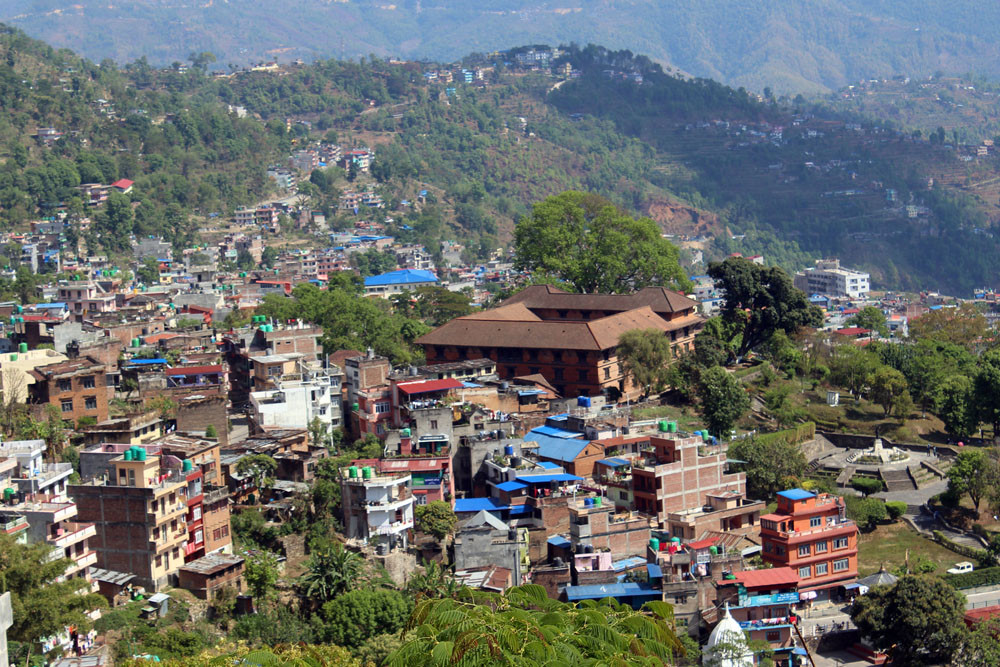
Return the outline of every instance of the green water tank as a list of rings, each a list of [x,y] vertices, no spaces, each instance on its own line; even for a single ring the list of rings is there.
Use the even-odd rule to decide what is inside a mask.
[[[188,472],[192,471],[193,467],[192,461],[189,459],[184,459],[182,462],[182,472]]]
[[[658,538],[654,537],[649,540],[649,548],[655,552],[659,552],[659,546],[660,542]]]
[[[355,402],[354,404],[353,402],[352,409],[354,411],[358,411],[359,409],[359,403]]]
[[[349,475],[348,475],[350,479],[357,479],[359,474],[359,470],[357,466],[350,466],[348,470]]]
[[[671,421],[669,422],[668,423],[668,432],[675,433],[677,432],[677,422],[675,421]]]
[[[125,449],[124,455],[123,457],[124,461],[132,461],[133,459],[133,450],[134,449],[130,448],[126,450]]]
[[[19,305],[17,305],[16,309],[18,314],[24,313],[23,312],[23,306]]]
[[[658,424],[658,430],[661,432],[668,432],[669,428],[669,424],[666,420],[661,420]]]
[[[12,353],[10,356],[10,360],[13,361],[17,361],[18,357],[18,354],[16,353]]]
[[[146,461],[147,453],[144,448],[136,447],[135,460],[142,462]]]
[[[372,479],[373,475],[373,470],[371,466],[366,466],[362,468],[362,475],[363,479]]]
[[[718,547],[713,545],[714,546],[710,546],[709,550],[711,555],[717,555],[718,553]]]
[[[602,503],[602,497],[598,496],[597,496],[593,498],[594,502],[594,506],[597,507],[601,507]]]
[[[21,354],[29,352],[28,351],[28,347],[27,343],[21,342],[23,343],[19,343],[18,350]]]
[[[405,437],[410,437],[411,435],[411,430],[408,426],[407,428],[402,429],[401,434]]]
[[[9,487],[4,489],[3,495],[4,501],[8,501],[15,495],[16,491],[12,488]]]

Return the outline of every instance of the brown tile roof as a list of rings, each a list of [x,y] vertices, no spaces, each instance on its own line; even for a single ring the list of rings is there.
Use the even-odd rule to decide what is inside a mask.
[[[506,303],[497,308],[476,312],[463,317],[463,319],[485,320],[494,321],[541,321],[541,318],[536,315],[528,309],[528,307],[521,303],[514,303],[507,305]]]
[[[548,285],[536,285],[528,287],[506,300],[503,305],[522,304],[528,308],[571,310],[620,312],[634,309],[643,306],[648,306],[655,312],[662,314],[680,312],[697,308],[697,303],[680,293],[661,287],[648,287],[630,295],[606,294],[582,294],[570,293]]]
[[[593,350],[598,351],[615,347],[621,335],[629,330],[654,328],[667,332],[699,323],[701,318],[693,315],[668,322],[654,313],[648,306],[589,321],[539,321],[484,320],[479,318],[459,317],[417,339],[418,344],[471,346],[480,347]]]
[[[37,380],[44,381],[49,378],[59,377],[74,374],[81,371],[94,371],[103,370],[105,365],[88,356],[76,358],[43,366],[36,367],[31,373]]]

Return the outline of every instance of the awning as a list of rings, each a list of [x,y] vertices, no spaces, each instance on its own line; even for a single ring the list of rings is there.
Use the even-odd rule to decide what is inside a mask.
[[[447,379],[402,383],[397,385],[398,389],[406,394],[411,395],[462,388],[463,386],[462,382],[452,378]]]
[[[520,490],[527,488],[527,485],[516,481],[509,481],[496,485],[496,488],[502,491],[507,492],[512,492]]]
[[[557,473],[555,474],[544,474],[522,475],[517,476],[516,480],[529,484],[541,484],[557,482],[583,481],[583,478],[566,473]]]
[[[852,583],[846,584],[842,587],[846,590],[850,590],[857,589],[861,588],[861,584],[854,582],[856,583]]]
[[[548,544],[556,547],[571,547],[571,541],[565,537],[560,535],[550,537],[547,541]]]
[[[653,563],[647,563],[647,572],[650,579],[657,578],[662,578],[663,575],[661,567],[657,564]]]
[[[610,467],[621,467],[626,466],[630,464],[628,460],[623,459],[619,458],[609,458],[598,460],[596,463],[604,465]]]
[[[808,654],[805,648],[799,647],[793,647],[792,650],[792,654],[796,655],[807,656]]]

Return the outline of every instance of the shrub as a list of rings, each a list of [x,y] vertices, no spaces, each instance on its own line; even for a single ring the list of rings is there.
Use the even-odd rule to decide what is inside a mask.
[[[962,494],[949,485],[948,489],[939,495],[939,500],[942,506],[949,508],[955,508],[959,506]]]
[[[895,521],[901,517],[907,511],[907,503],[900,501],[887,501],[886,506],[890,520]]]
[[[973,524],[971,530],[975,534],[979,536],[986,537],[987,533],[986,529],[980,524]]]
[[[882,480],[878,479],[862,477],[857,477],[851,480],[851,486],[865,496],[882,491],[884,488]]]
[[[967,589],[982,586],[995,585],[1000,584],[1000,567],[988,567],[957,575],[950,575],[946,574],[943,578],[948,584],[957,589]]]
[[[932,533],[935,540],[942,545],[960,555],[974,559],[980,562],[991,562],[991,558],[988,552],[984,549],[978,549],[957,543],[949,539],[940,530],[934,530]]]

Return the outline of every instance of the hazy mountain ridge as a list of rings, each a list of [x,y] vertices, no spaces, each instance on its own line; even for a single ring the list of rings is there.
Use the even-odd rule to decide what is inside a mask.
[[[414,59],[455,60],[472,51],[489,51],[527,43],[600,43],[612,48],[628,48],[690,73],[758,90],[766,86],[782,92],[808,92],[841,87],[862,78],[902,73],[917,76],[935,72],[1000,71],[1000,46],[993,40],[1000,23],[1000,5],[970,2],[818,0],[776,4],[726,0],[706,4],[689,0],[569,0],[557,4],[536,0],[345,0],[286,0],[279,11],[261,0],[206,0],[201,4],[176,0],[138,0],[112,5],[94,0],[10,0],[0,10],[0,19],[60,47],[69,47],[92,59],[132,60],[144,55],[156,65],[184,59],[193,51],[213,50],[222,66],[272,58],[358,57],[370,53]]]

